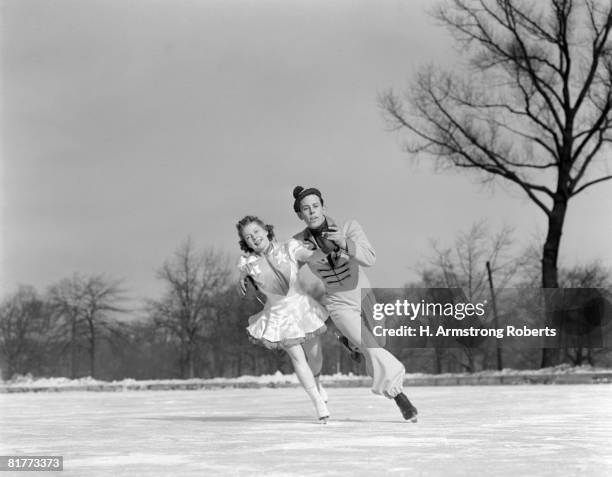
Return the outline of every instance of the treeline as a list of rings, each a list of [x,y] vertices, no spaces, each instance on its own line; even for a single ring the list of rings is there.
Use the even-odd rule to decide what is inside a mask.
[[[245,330],[247,317],[258,312],[263,306],[253,292],[241,299],[235,288],[234,264],[223,254],[211,249],[199,250],[187,239],[158,270],[157,277],[165,286],[160,298],[147,300],[137,308],[131,306],[121,281],[102,275],[85,276],[77,274],[54,283],[41,293],[32,286],[21,286],[0,304],[0,364],[3,380],[18,375],[81,377],[88,376],[104,380],[130,378],[141,379],[233,377],[248,374],[291,373],[291,365],[284,352],[269,350],[249,342]],[[485,263],[489,261],[496,287],[518,286],[528,288],[538,283],[537,264],[528,251],[518,255],[512,249],[512,231],[507,229],[492,234],[486,224],[480,223],[458,237],[447,248],[432,242],[430,253],[419,269],[420,281],[405,288],[462,288],[468,300],[477,301],[490,297]],[[443,373],[494,369],[500,364],[495,344],[476,348],[468,346],[439,349],[406,347],[398,340],[392,340],[389,345],[410,372]],[[330,331],[323,336],[324,374],[345,373],[365,374],[364,363],[355,362],[336,340],[334,324],[327,320]],[[563,287],[610,287],[610,273],[597,263],[563,271]],[[610,350],[585,347],[567,347],[558,351],[557,363],[612,365]],[[538,368],[541,352],[537,349],[502,350],[503,366],[514,368]],[[321,299],[322,285],[305,275],[305,286],[314,297]]]
[[[429,251],[418,268],[420,281],[407,285],[406,289],[460,289],[462,295],[459,300],[473,303],[492,302],[492,290],[513,289],[496,297],[497,310],[489,309],[489,319],[495,312],[500,323],[524,324],[536,328],[547,324],[546,310],[542,299],[549,294],[541,291],[541,268],[538,244],[523,246],[516,240],[514,229],[508,226],[494,230],[487,221],[480,221],[455,236],[450,242],[445,244],[432,240]],[[567,289],[593,289],[600,309],[590,310],[584,305],[592,295],[587,298],[567,293],[562,307],[571,310],[571,320],[590,326],[594,333],[587,333],[587,329],[571,330],[580,339],[559,341],[554,349],[548,350],[554,364],[568,363],[572,365],[588,364],[606,366],[612,365],[612,349],[600,346],[612,340],[598,332],[610,332],[612,313],[612,272],[596,261],[559,269],[559,287]],[[473,340],[464,340],[464,346],[431,349],[423,364],[431,372],[474,372],[482,370],[507,368],[530,369],[542,367],[542,348],[525,346],[526,341],[516,340],[513,346],[498,347],[495,339],[489,339],[479,345]],[[404,361],[422,362],[423,358],[420,349],[409,348],[393,339],[389,346],[405,357]],[[599,337],[588,344],[591,334]],[[593,325],[594,316],[602,321]],[[494,326],[493,320],[489,320],[487,326]],[[564,315],[566,328],[568,321]]]
[[[32,286],[24,285],[0,304],[0,367],[5,380],[17,375],[81,377],[88,376],[104,380],[129,378],[142,379],[232,377],[248,374],[254,375],[291,372],[291,364],[284,352],[268,350],[249,342],[245,329],[248,317],[258,312],[263,306],[252,291],[244,298],[238,295],[235,285],[234,266],[225,255],[210,249],[196,250],[191,240],[186,240],[156,273],[166,289],[160,298],[147,300],[138,308],[127,306],[129,300],[121,281],[102,275],[85,276],[79,274],[60,280],[41,293]],[[336,337],[329,333],[322,340],[335,358],[328,361],[324,372],[359,372],[358,366],[334,344]]]

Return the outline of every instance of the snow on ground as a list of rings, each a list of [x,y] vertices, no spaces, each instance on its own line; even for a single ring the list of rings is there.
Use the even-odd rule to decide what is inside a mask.
[[[63,377],[37,378],[29,374],[24,376],[15,376],[11,380],[4,382],[0,380],[0,391],[6,388],[17,388],[25,390],[32,388],[42,389],[47,388],[67,388],[74,389],[92,387],[109,387],[129,389],[145,389],[158,386],[164,386],[168,388],[193,385],[194,387],[209,385],[221,385],[225,386],[247,384],[251,384],[255,386],[284,385],[300,385],[295,374],[283,374],[278,370],[275,374],[258,376],[246,375],[234,378],[188,379],[138,380],[130,378],[108,382],[87,377],[76,379],[71,379]],[[494,370],[488,370],[472,373],[446,373],[434,375],[422,373],[411,373],[406,375],[407,382],[415,382],[422,385],[435,384],[429,381],[437,381],[444,384],[450,384],[449,380],[457,380],[458,384],[472,384],[474,380],[490,378],[523,377],[549,377],[573,375],[600,375],[608,377],[612,377],[612,369],[595,367],[586,365],[575,367],[565,364],[554,367],[529,370],[504,369],[500,371]],[[325,383],[336,386],[354,383],[359,384],[370,380],[370,377],[338,373],[333,375],[322,375],[321,380]]]
[[[329,388],[331,419],[328,425],[317,424],[309,401],[301,387],[149,392],[145,391],[0,394],[0,455],[64,455],[64,475],[87,476],[166,476],[297,475],[320,476],[350,475],[361,476],[396,475],[432,476],[612,475],[612,384],[597,385],[409,387],[407,393],[420,410],[418,424],[404,423],[393,401],[372,395],[367,388]]]

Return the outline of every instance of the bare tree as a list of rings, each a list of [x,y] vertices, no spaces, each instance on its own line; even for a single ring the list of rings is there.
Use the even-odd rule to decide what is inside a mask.
[[[524,264],[525,260],[517,257],[512,248],[514,244],[513,229],[505,225],[498,231],[493,233],[487,222],[483,220],[472,225],[467,231],[458,233],[452,246],[442,246],[436,239],[430,242],[432,252],[428,264],[422,272],[423,277],[429,276],[428,280],[437,282],[442,286],[452,288],[461,288],[469,301],[484,299],[488,293],[488,288],[486,263],[490,261],[492,270],[496,280],[496,286],[502,288],[508,286]]]
[[[191,239],[189,237],[176,251],[172,259],[166,262],[158,272],[158,277],[166,284],[166,291],[162,300],[151,300],[148,305],[151,315],[158,326],[166,328],[179,341],[179,364],[182,376],[190,378],[195,377],[195,358],[198,345],[211,333],[219,317],[216,296],[228,287],[231,272],[227,257],[220,253],[210,249],[200,252],[195,250]]]
[[[569,288],[612,288],[612,271],[606,268],[599,262],[595,261],[587,264],[579,265],[566,269],[562,269],[560,275],[560,282],[562,286]]]
[[[437,159],[437,164],[480,171],[485,179],[501,178],[519,187],[547,217],[547,233],[541,254],[542,288],[558,288],[558,252],[569,200],[589,187],[612,178],[609,170],[610,156],[604,152],[611,140],[612,114],[612,50],[609,35],[612,24],[612,2],[592,0],[549,0],[538,2],[515,0],[454,0],[439,7],[433,14],[456,38],[469,63],[469,72],[464,75],[440,71],[430,67],[420,73],[405,98],[409,108],[404,107],[404,100],[392,91],[381,95],[380,104],[391,128],[409,131],[415,139],[406,149],[413,154],[427,153]],[[544,352],[542,364],[549,365],[553,355]]]
[[[472,225],[467,231],[458,233],[451,246],[444,246],[432,240],[429,262],[421,271],[422,281],[425,287],[460,288],[466,296],[460,299],[470,302],[482,302],[490,300],[486,262],[490,263],[492,272],[495,277],[496,287],[502,288],[510,285],[524,265],[525,259],[518,257],[513,249],[514,241],[513,230],[505,225],[496,232],[492,232],[490,227],[486,221],[481,221]],[[450,357],[457,359],[461,367],[470,372],[476,371],[476,359],[480,356],[484,367],[488,354],[482,350],[470,348],[469,343],[459,355],[438,349],[435,350],[436,370],[441,373],[443,359]],[[468,361],[463,361],[464,356]]]
[[[28,372],[34,354],[39,351],[41,338],[49,324],[48,314],[44,302],[32,286],[20,286],[17,292],[5,300],[0,306],[0,352],[6,365],[5,377],[10,378],[13,374]]]
[[[78,367],[78,351],[81,341],[85,340],[89,358],[90,376],[95,377],[95,356],[97,340],[101,337],[108,337],[114,334],[120,333],[121,324],[115,319],[117,314],[127,311],[121,305],[125,298],[120,281],[100,275],[85,277],[75,273],[71,278],[66,278],[49,288],[49,299],[57,319],[57,330],[58,338],[70,347],[71,361],[71,377],[76,379]]]

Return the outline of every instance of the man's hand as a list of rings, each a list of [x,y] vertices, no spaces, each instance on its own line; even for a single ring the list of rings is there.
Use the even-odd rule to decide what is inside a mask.
[[[323,237],[335,243],[341,250],[346,251],[347,247],[346,236],[335,226],[330,226],[327,232],[323,232]]]

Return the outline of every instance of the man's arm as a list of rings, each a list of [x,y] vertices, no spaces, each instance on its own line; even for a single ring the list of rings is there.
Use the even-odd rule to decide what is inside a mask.
[[[358,222],[354,220],[349,220],[344,227],[344,234],[346,237],[346,248],[345,250],[348,255],[355,258],[359,264],[365,267],[370,267],[374,265],[376,260],[376,256],[375,251],[362,228]]]

